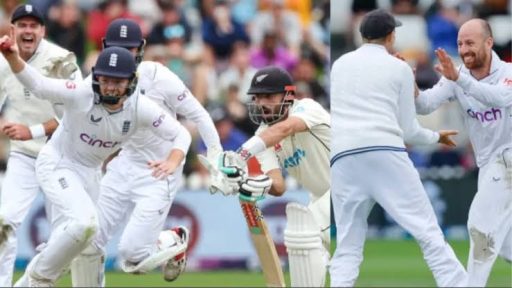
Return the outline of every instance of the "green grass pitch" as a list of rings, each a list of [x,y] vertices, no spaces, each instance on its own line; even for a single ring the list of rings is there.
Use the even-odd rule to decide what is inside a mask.
[[[356,287],[409,287],[413,286],[420,287],[435,287],[435,282],[429,270],[422,257],[421,251],[415,241],[411,240],[397,241],[371,240],[366,242],[365,255]],[[113,272],[107,273],[107,287],[113,287],[117,286],[124,287],[228,287],[261,287],[265,286],[262,274],[255,272],[228,270],[201,272],[185,272],[176,282],[168,283],[163,280],[160,273],[155,273],[143,275],[130,275],[119,272]],[[489,287],[512,287],[512,265],[499,258],[495,264],[488,282]],[[450,243],[461,261],[465,266],[469,244],[467,241],[451,241]],[[70,286],[70,279],[69,275],[58,282],[59,287]],[[289,276],[287,272],[285,281],[290,284]],[[17,272],[15,278],[19,277],[21,273]]]

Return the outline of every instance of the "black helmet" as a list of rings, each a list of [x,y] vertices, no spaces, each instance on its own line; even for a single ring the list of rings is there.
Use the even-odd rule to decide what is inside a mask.
[[[101,94],[98,79],[99,76],[103,76],[115,78],[128,79],[130,80],[125,96],[130,96],[135,90],[137,83],[135,59],[129,51],[120,47],[110,47],[103,50],[98,57],[95,65],[92,69],[92,73],[93,79],[92,84],[95,95],[95,103],[117,104],[121,97],[109,96],[104,96]]]
[[[128,49],[137,48],[136,64],[139,64],[142,60],[144,52],[145,41],[142,35],[141,30],[139,26],[135,21],[128,19],[121,18],[123,19],[117,19],[111,22],[108,27],[105,38],[103,40],[103,48],[106,48],[114,46],[122,47]]]
[[[291,77],[288,72],[278,67],[274,66],[268,66],[258,71],[254,76],[251,82],[251,85],[247,94],[263,94],[284,93],[290,91],[294,91],[293,81]]]
[[[248,93],[250,95],[254,95],[252,100],[253,102],[247,104],[250,118],[253,123],[258,124],[265,123],[270,125],[282,120],[287,115],[288,109],[287,109],[293,102],[295,91],[295,87],[292,79],[288,72],[280,68],[273,66],[269,66],[257,71],[252,80]],[[283,96],[278,108],[272,113],[264,113],[265,109],[260,105],[253,103],[257,94],[274,94],[282,92]]]

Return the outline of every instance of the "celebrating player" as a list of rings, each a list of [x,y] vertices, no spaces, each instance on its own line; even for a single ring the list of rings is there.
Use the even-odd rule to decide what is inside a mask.
[[[228,179],[242,196],[255,201],[264,197],[267,193],[276,196],[282,195],[286,189],[281,169],[285,170],[310,192],[310,203],[308,207],[302,207],[295,203],[288,204],[286,209],[287,217],[287,227],[285,231],[285,244],[288,252],[292,286],[309,287],[319,287],[324,286],[330,239],[330,186],[328,161],[330,140],[330,114],[312,99],[295,99],[295,88],[291,76],[285,71],[276,67],[267,67],[258,71],[253,77],[248,94],[254,95],[248,109],[253,123],[260,125],[255,135],[242,145],[237,153],[229,151],[223,153],[221,170],[226,171]],[[251,156],[255,156],[261,165],[264,175],[248,176],[244,168],[245,163]]]
[[[442,49],[437,49],[436,54],[440,62],[436,69],[444,76],[432,89],[420,92],[416,100],[416,108],[419,114],[428,114],[444,103],[450,101],[458,101],[461,113],[475,153],[477,165],[480,169],[478,181],[478,190],[471,205],[467,224],[470,238],[470,247],[468,263],[469,286],[481,287],[485,286],[494,262],[500,251],[510,261],[510,249],[512,238],[512,122],[510,118],[512,114],[512,64],[501,61],[496,53],[492,51],[493,41],[492,32],[488,23],[481,19],[472,19],[462,25],[458,34],[458,50],[464,65],[456,69],[447,53]]]
[[[13,75],[3,57],[0,57],[0,97],[2,105],[3,118],[7,121],[2,128],[2,132],[10,138],[10,154],[5,177],[2,182],[2,188],[0,204],[0,286],[4,287],[11,286],[17,245],[16,230],[24,219],[37,195],[41,190],[36,178],[35,165],[37,156],[46,140],[46,136],[52,134],[58,125],[55,108],[50,102],[34,97]],[[43,39],[45,32],[44,20],[42,15],[33,5],[20,5],[15,9],[11,19],[13,26],[15,40],[19,47],[21,58],[47,77],[58,78],[81,79],[81,74],[78,68],[74,54],[62,48]]]
[[[148,129],[165,140],[174,142],[173,148],[165,161],[154,160],[148,163],[155,177],[164,177],[173,173],[181,164],[190,144],[191,138],[187,130],[149,99],[140,96],[141,92],[137,85],[136,66],[134,58],[125,48],[111,47],[101,52],[92,73],[92,88],[88,81],[80,82],[52,79],[44,77],[20,59],[17,45],[11,42],[12,36],[3,36],[0,40],[1,51],[19,81],[37,97],[64,104],[64,115],[61,123],[51,139],[42,149],[36,162],[36,175],[48,201],[52,202],[58,212],[66,217],[66,222],[62,229],[54,230],[46,248],[33,258],[27,269],[29,286],[45,285],[52,286],[64,268],[91,242],[98,228],[98,218],[94,203],[98,188],[97,176],[102,162],[139,129]]]
[[[404,142],[420,144],[441,143],[452,146],[456,144],[450,138],[456,131],[444,131],[434,132],[420,127],[415,117],[413,74],[407,64],[390,55],[395,39],[395,27],[401,25],[393,16],[383,10],[375,10],[365,15],[359,28],[365,43],[360,48],[342,56],[334,62],[331,74],[331,112],[334,118],[332,131],[333,151],[331,160],[332,198],[337,230],[337,245],[330,267],[331,283],[332,287],[350,287],[355,285],[363,257],[363,250],[367,229],[367,218],[373,206],[378,203],[404,228],[414,236],[422,250],[426,261],[439,287],[466,286],[467,275],[451,248],[446,242],[419,177],[406,152]]]
[[[134,205],[127,225],[120,240],[119,249],[123,262],[122,268],[125,272],[138,273],[150,270],[154,266],[153,259],[163,258],[160,254],[156,253],[154,245],[163,226],[182,178],[182,164],[164,180],[155,179],[147,169],[147,162],[165,157],[174,144],[157,137],[150,131],[138,131],[122,148],[120,154],[109,163],[107,171],[101,182],[101,190],[97,206],[100,226],[99,232],[91,246],[84,250],[78,258],[73,261],[71,268],[73,286],[82,287],[103,285],[104,266],[102,262],[105,247],[115,230],[126,217],[126,212]],[[213,122],[206,111],[177,76],[161,64],[142,60],[145,42],[138,24],[129,19],[117,19],[109,25],[104,43],[105,47],[119,46],[130,50],[135,56],[138,66],[138,84],[148,97],[174,116],[178,114],[183,115],[195,122],[208,147],[208,155],[213,158],[223,151]],[[178,256],[168,261],[164,268],[164,279],[168,281],[175,280],[185,267],[186,255],[180,253]],[[189,234],[185,227],[175,229],[177,242],[186,242]]]

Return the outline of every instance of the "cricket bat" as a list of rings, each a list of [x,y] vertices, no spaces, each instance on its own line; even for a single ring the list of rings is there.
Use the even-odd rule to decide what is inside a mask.
[[[284,277],[279,257],[276,250],[275,246],[262,215],[260,210],[254,201],[248,201],[243,199],[239,199],[242,211],[246,220],[254,247],[255,247],[261,266],[267,287],[286,287]],[[220,175],[217,173],[222,173],[207,160],[207,158],[202,155],[198,155],[199,162],[213,175]]]
[[[275,246],[262,215],[260,210],[256,204],[256,202],[240,199],[240,204],[248,226],[253,244],[255,248],[260,261],[261,266],[267,287],[285,287],[285,283],[282,269],[279,257],[276,250]]]

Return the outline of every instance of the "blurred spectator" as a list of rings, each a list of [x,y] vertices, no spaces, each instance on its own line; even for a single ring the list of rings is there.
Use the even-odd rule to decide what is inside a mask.
[[[286,47],[295,55],[299,55],[301,40],[302,42],[302,27],[298,15],[295,13],[285,8],[285,0],[269,0],[271,5],[270,9],[267,11],[262,11],[257,14],[251,26],[250,34],[252,43],[257,46],[264,42],[267,31],[272,30],[276,33],[277,40]]]
[[[194,70],[193,75],[192,91],[200,103],[205,106],[211,101],[220,101],[219,97],[220,97],[218,81],[218,75],[215,66],[216,59],[215,59],[213,50],[208,45],[204,49],[201,60]]]
[[[457,39],[458,35],[458,29],[457,20],[459,15],[457,9],[457,3],[453,1],[441,1],[437,0],[433,5],[430,12],[427,15],[426,19],[428,36],[431,42],[431,56],[433,60],[434,50],[438,48],[444,48],[450,55],[454,56],[458,55]]]
[[[406,144],[407,150],[408,155],[412,162],[414,166],[418,169],[423,169],[428,167],[429,163],[429,155],[428,155],[421,150],[417,149],[416,149],[410,145]]]
[[[264,34],[263,40],[260,47],[256,48],[251,55],[251,62],[252,66],[258,69],[268,66],[273,65],[280,67],[290,72],[291,72],[297,63],[298,59],[296,55],[292,53],[284,46],[279,44],[278,35],[276,31],[272,29],[268,29]]]
[[[213,104],[208,109],[210,115],[215,124],[215,126],[219,134],[222,146],[224,150],[229,150],[236,151],[249,137],[243,132],[235,127],[225,108],[221,105]],[[204,143],[201,138],[198,144],[197,152],[203,154],[206,152],[206,147]]]
[[[165,44],[167,48],[167,51],[169,58],[166,66],[172,71],[189,87],[192,83],[192,76],[193,72],[188,62],[189,58],[186,52],[185,42],[185,38],[183,34],[178,33],[175,35],[169,35],[169,37],[166,41]]]
[[[308,89],[313,99],[323,105],[321,106],[328,107],[328,97],[327,92],[324,87],[317,79],[317,75],[316,68],[314,64],[311,59],[303,58],[299,60],[298,64],[295,68],[292,73],[294,81],[298,82],[300,81],[307,85],[307,90]]]
[[[507,5],[509,0],[483,0],[477,8],[478,13],[478,17],[482,18],[486,18],[492,15],[505,14],[509,13]]]
[[[175,37],[182,37],[187,44],[190,41],[192,32],[190,26],[185,18],[182,14],[178,7],[171,2],[165,4],[161,4],[162,14],[162,18],[160,22],[156,23],[147,38],[148,44],[161,44],[165,43],[167,39]]]
[[[231,7],[233,18],[239,23],[246,25],[250,24],[253,20],[258,10],[258,0],[248,0],[238,1],[230,1],[235,3],[232,3]]]
[[[458,150],[442,145],[440,145],[440,148],[432,153],[430,159],[429,163],[429,167],[455,166],[460,166],[462,162],[462,158]]]
[[[249,43],[249,38],[243,25],[235,21],[231,15],[230,9],[228,5],[225,1],[217,1],[213,9],[211,17],[208,17],[203,20],[202,27],[202,35],[204,43],[212,47],[214,54],[217,59],[219,64],[225,60],[227,60],[232,50],[235,43],[240,41]]]
[[[314,60],[315,64],[318,66],[322,66],[322,64],[329,61],[330,50],[329,46],[325,44],[330,37],[328,29],[324,29],[316,22],[315,22],[309,26],[304,28],[302,33],[304,42],[303,40],[301,47],[301,58],[306,58]]]
[[[168,63],[170,59],[170,58],[169,54],[165,45],[161,44],[156,44],[158,45],[150,45],[146,47],[144,55],[144,60],[147,61],[151,61],[158,62],[166,67]]]
[[[85,56],[85,35],[84,30],[80,22],[81,16],[79,8],[77,5],[76,0],[59,0],[55,5],[51,7],[48,14],[47,33],[48,38],[57,44],[69,50],[74,52],[77,57],[79,64],[83,63]]]
[[[4,0],[0,1],[0,35],[4,35],[9,33],[10,29],[10,22],[11,16],[14,11],[14,9],[22,2],[19,0]]]
[[[419,14],[418,11],[418,0],[391,0],[391,12],[394,14]]]
[[[257,127],[250,119],[248,114],[248,110],[246,104],[248,102],[242,102],[238,99],[240,94],[246,94],[247,90],[243,91],[240,90],[238,84],[231,84],[228,88],[224,105],[226,108],[228,114],[231,119],[236,127],[241,130],[248,135],[253,135]]]
[[[140,0],[128,0],[128,6],[129,10],[142,19],[145,25],[149,29],[162,19],[163,8],[159,4],[160,1],[156,0],[145,0],[142,6]]]
[[[424,51],[417,51],[417,53],[415,56],[416,66],[415,64],[416,69],[415,74],[416,82],[419,88],[422,90],[428,89],[434,86],[439,80],[439,76],[435,70],[431,60],[428,54]]]
[[[226,71],[222,72],[219,78],[219,82],[221,93],[226,93],[231,85],[237,85],[239,92],[236,98],[243,103],[249,102],[250,98],[246,93],[249,89],[253,77],[257,70],[250,65],[250,53],[248,44],[241,42],[237,42],[234,46],[230,59],[230,63]]]
[[[128,10],[127,4],[127,0],[104,0],[99,5],[98,9],[92,10],[88,16],[87,35],[88,39],[92,42],[94,48],[101,51],[102,45],[102,39],[106,33],[107,28],[110,22],[118,18],[127,18],[132,19],[139,24],[144,35],[148,35],[148,28],[144,24],[141,18],[135,15]]]
[[[46,17],[48,16],[49,11],[51,7],[57,4],[60,0],[27,0],[29,1],[22,1],[27,3],[25,4],[30,4],[32,5]]]

